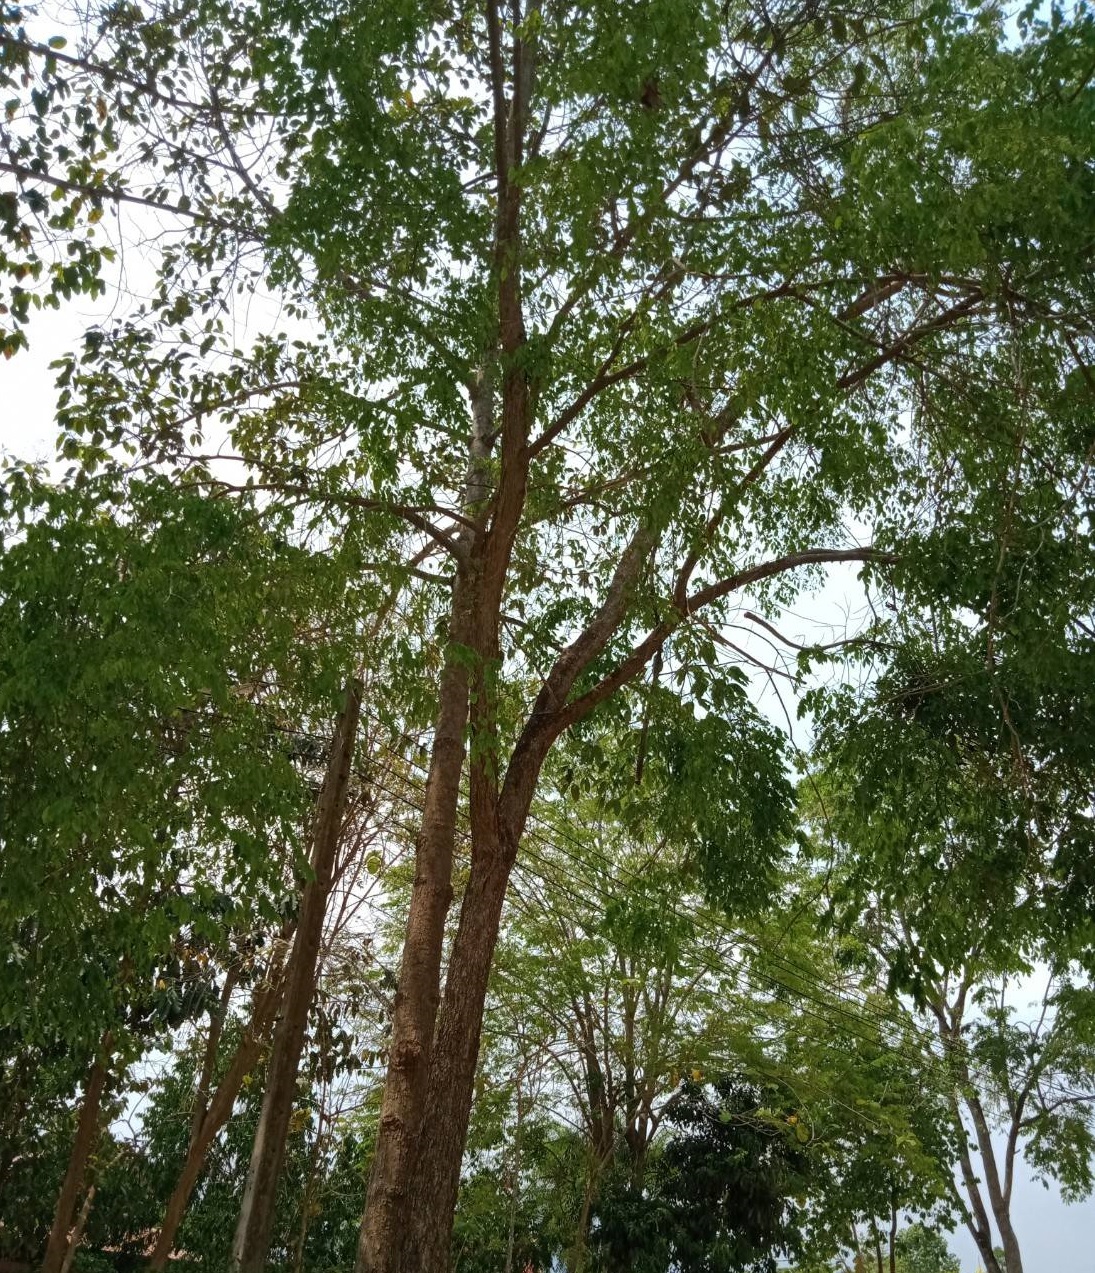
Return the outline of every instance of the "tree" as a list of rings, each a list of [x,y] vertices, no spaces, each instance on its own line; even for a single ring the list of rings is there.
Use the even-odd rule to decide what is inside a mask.
[[[361,707],[362,685],[355,677],[346,686],[345,699],[330,746],[328,762],[316,804],[312,834],[311,877],[304,885],[292,945],[286,964],[285,989],[273,1038],[273,1047],[267,1071],[262,1114],[256,1132],[232,1258],[234,1266],[260,1268],[265,1264],[273,1218],[275,1193],[283,1159],[285,1142],[297,1094],[297,1075],[309,1013],[315,993],[324,921],[342,832]]]
[[[323,700],[328,672],[317,659],[319,687],[303,673],[297,631],[319,605],[335,630],[329,559],[314,564],[278,534],[282,523],[242,504],[218,505],[200,492],[153,480],[57,486],[15,467],[5,492],[5,541],[0,557],[0,626],[5,644],[0,669],[0,805],[5,869],[0,904],[7,970],[0,993],[0,1022],[14,1059],[62,1050],[70,1055],[82,1091],[80,1113],[45,1258],[46,1269],[60,1269],[110,1089],[161,1032],[205,1011],[220,993],[209,953],[225,952],[244,902],[270,908],[297,833],[305,787],[276,727],[282,708]],[[270,586],[283,589],[286,623],[254,632]]]
[[[671,1209],[672,1219],[668,1243],[671,1265],[693,1273],[718,1273],[737,1269],[775,1270],[777,1257],[793,1253],[800,1243],[794,1198],[805,1191],[810,1173],[809,1156],[787,1122],[786,1096],[772,1109],[774,1092],[762,1093],[730,1076],[713,1081],[711,1095],[686,1083],[683,1099],[668,1115],[677,1130],[659,1159],[656,1199]]]
[[[1042,682],[1041,664],[1053,648],[1054,631],[1043,629],[1042,654],[1017,642],[1001,620],[989,638],[1001,651],[1001,664],[972,661],[961,680],[937,657],[933,675],[914,691],[912,711],[902,704],[911,647],[898,645],[894,665],[871,686],[859,708],[848,714],[848,701],[833,706],[823,728],[828,766],[819,779],[819,852],[832,881],[831,914],[848,938],[847,957],[887,969],[894,1006],[918,1022],[925,1059],[949,1101],[966,1199],[964,1217],[988,1270],[1001,1267],[993,1249],[993,1224],[1001,1237],[1008,1269],[1022,1269],[1020,1243],[1011,1218],[1012,1187],[1018,1154],[1077,1197],[1091,1192],[1094,1143],[1090,1080],[1095,1001],[1090,980],[1090,951],[1069,907],[1057,905],[1075,837],[1085,835],[1089,811],[1076,805],[1068,777],[1085,763],[1058,734],[1051,703],[1057,687]],[[1044,988],[1038,1003],[1018,998],[1037,970]],[[1090,657],[1082,640],[1079,650],[1062,641],[1065,664]],[[958,657],[985,635],[966,627]],[[1050,702],[1020,701],[1041,683]],[[998,677],[1011,680],[1007,698],[1000,699]]]
[[[472,1097],[483,1009],[502,907],[543,765],[556,741],[619,693],[634,706],[646,668],[670,668],[687,699],[722,681],[717,629],[747,591],[789,598],[810,568],[851,561],[881,579],[897,559],[917,565],[922,474],[942,475],[984,519],[981,420],[965,436],[964,382],[1012,386],[1007,350],[1020,331],[1041,371],[1023,390],[1032,410],[1025,451],[1049,457],[1049,470],[1021,474],[1024,490],[1041,491],[1085,449],[1076,434],[1050,427],[1072,410],[1090,360],[1090,14],[1062,15],[1012,41],[998,12],[889,2],[857,15],[788,0],[763,9],[722,4],[483,6],[400,1],[397,5],[109,7],[63,69],[69,95],[134,139],[100,169],[74,175],[33,116],[65,128],[64,107],[31,96],[11,113],[26,142],[5,165],[15,181],[14,233],[34,240],[42,191],[78,189],[93,207],[155,205],[182,232],[161,255],[158,288],[143,311],[90,338],[62,371],[64,446],[90,468],[118,456],[181,470],[224,495],[257,490],[298,509],[316,530],[378,553],[388,574],[412,581],[425,623],[411,643],[386,633],[413,713],[437,704],[385,1094],[357,1265],[364,1273],[444,1267]],[[235,285],[279,287],[299,313],[322,317],[322,340],[265,337],[242,354],[225,334],[226,293]],[[446,965],[443,958],[465,769],[472,860]],[[203,418],[243,462],[237,481],[203,458]],[[59,59],[15,29],[11,47],[62,75]],[[845,532],[850,516],[871,527],[867,548]]]
[[[899,1273],[960,1273],[959,1262],[948,1250],[944,1238],[937,1232],[920,1225],[911,1225],[899,1233],[896,1242]]]

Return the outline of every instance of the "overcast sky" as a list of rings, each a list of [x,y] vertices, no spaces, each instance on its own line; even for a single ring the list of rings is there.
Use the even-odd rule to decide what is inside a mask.
[[[29,330],[31,348],[0,364],[0,451],[26,459],[49,459],[52,455],[54,387],[49,363],[77,343],[85,327],[98,316],[85,305],[74,304],[57,313],[47,312],[35,317]],[[1024,1254],[1025,1273],[1095,1273],[1095,1199],[1071,1206],[1064,1204],[1055,1189],[1048,1190],[1020,1167],[1015,1186],[1013,1216]],[[854,589],[854,569],[836,577],[814,601],[803,600],[784,630],[794,639],[819,639],[818,622],[841,629],[846,615],[859,606]],[[979,1267],[975,1246],[963,1229],[951,1236],[950,1247],[962,1259],[962,1273],[974,1273]],[[771,688],[762,684],[757,690],[763,707],[776,723],[785,729],[790,722]],[[800,727],[795,730],[799,744],[807,742]],[[788,700],[787,705],[793,723],[795,706]]]

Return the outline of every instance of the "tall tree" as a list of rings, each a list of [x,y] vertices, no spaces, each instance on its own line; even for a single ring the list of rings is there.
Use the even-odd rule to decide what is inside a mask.
[[[330,4],[109,7],[68,62],[15,28],[7,44],[59,73],[94,121],[102,109],[133,141],[75,177],[35,116],[66,129],[65,106],[27,93],[12,106],[14,233],[34,239],[43,190],[69,192],[183,228],[161,255],[158,287],[143,310],[90,339],[64,370],[66,446],[89,467],[126,450],[136,462],[178,467],[225,495],[246,487],[302,509],[313,526],[390,561],[394,536],[428,624],[402,649],[406,702],[436,706],[385,1095],[358,1260],[362,1273],[444,1268],[472,1094],[483,1007],[503,902],[543,763],[557,740],[660,660],[690,696],[725,678],[712,633],[750,589],[789,598],[815,567],[850,561],[882,574],[896,557],[916,559],[922,475],[940,473],[985,518],[982,418],[964,436],[966,379],[1002,385],[1019,330],[1039,373],[1024,377],[1025,451],[1049,463],[1019,474],[1024,490],[1042,491],[1085,445],[1064,426],[1090,363],[1091,14],[1061,14],[1014,41],[997,9],[882,2],[863,12],[783,0],[763,8],[666,0],[622,10],[616,4]],[[232,287],[265,287],[324,324],[315,342],[266,335],[244,354],[223,319]],[[466,790],[472,861],[442,979],[458,813]],[[202,441],[208,431],[242,463],[232,479]],[[873,547],[854,540],[849,518],[871,527]]]
[[[848,935],[848,956],[888,970],[894,1009],[916,1020],[925,1062],[949,1101],[965,1195],[964,1216],[987,1270],[998,1270],[994,1231],[999,1234],[1008,1270],[1022,1269],[1021,1245],[1010,1207],[1019,1154],[1075,1196],[1089,1194],[1093,1183],[1092,1045],[1095,1015],[1087,935],[1069,906],[1060,905],[1067,858],[1090,817],[1064,776],[1087,767],[1062,738],[1046,702],[1019,696],[1032,686],[1018,675],[1005,626],[995,633],[1015,697],[997,699],[996,670],[975,659],[960,679],[939,665],[906,696],[909,649],[898,649],[897,667],[878,679],[858,712],[835,706],[822,728],[829,768],[818,783],[818,842],[829,884],[831,915]],[[1039,663],[1053,647],[1052,629],[1044,635]],[[1028,1002],[1036,979],[1044,983],[1040,1001]],[[984,637],[965,626],[961,644]],[[1045,686],[1051,709],[1059,686]],[[1088,658],[1081,648],[1065,660]]]

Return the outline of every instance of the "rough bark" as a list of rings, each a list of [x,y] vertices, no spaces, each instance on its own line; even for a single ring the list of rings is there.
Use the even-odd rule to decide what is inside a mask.
[[[295,936],[286,971],[285,993],[266,1078],[264,1097],[230,1261],[232,1273],[259,1273],[265,1266],[272,1233],[277,1184],[284,1158],[286,1136],[296,1097],[297,1077],[307,1020],[314,993],[323,926],[344,813],[361,703],[361,684],[353,679],[347,687],[345,704],[338,721],[315,814],[311,860],[312,876],[303,891]]]
[[[283,969],[279,966],[272,970],[267,982],[255,995],[251,1018],[224,1075],[206,1104],[201,1122],[192,1132],[185,1160],[165,1209],[155,1247],[149,1261],[149,1268],[157,1272],[165,1268],[172,1252],[179,1227],[185,1215],[191,1194],[204,1166],[210,1148],[219,1131],[228,1121],[245,1077],[254,1067],[269,1036],[283,990]]]
[[[101,1045],[100,1053],[91,1068],[82,1098],[76,1133],[55,1209],[53,1221],[40,1273],[60,1273],[69,1249],[70,1237],[76,1218],[77,1203],[82,1191],[88,1162],[99,1137],[102,1100],[108,1076],[109,1037]]]
[[[455,578],[449,648],[439,684],[439,704],[415,857],[416,868],[404,937],[401,967],[393,1007],[389,1063],[357,1255],[357,1273],[398,1273],[406,1230],[406,1200],[417,1162],[418,1142],[424,1117],[428,1068],[440,993],[440,973],[446,916],[452,899],[452,866],[469,699],[469,671],[463,648],[467,646],[476,591],[473,573],[461,566]]]
[[[421,1154],[407,1213],[409,1228],[403,1266],[404,1273],[429,1270],[436,1273],[449,1267],[452,1216],[457,1198],[460,1169],[472,1101],[486,991],[511,863],[497,844],[479,848],[462,904],[459,925],[450,957],[450,966],[459,972],[447,977],[429,1074],[428,1095],[428,1151]]]

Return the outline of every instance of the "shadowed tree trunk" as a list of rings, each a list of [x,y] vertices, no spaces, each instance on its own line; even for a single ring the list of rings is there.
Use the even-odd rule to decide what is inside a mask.
[[[298,1070],[308,1015],[315,990],[316,972],[326,910],[345,807],[361,704],[361,684],[355,679],[347,686],[345,702],[336,727],[314,821],[311,864],[313,875],[303,890],[297,928],[286,971],[281,1017],[277,1021],[258,1128],[256,1134],[230,1264],[233,1273],[257,1273],[264,1268],[271,1238],[277,1185],[284,1158],[286,1136],[296,1096]]]
[[[70,1246],[70,1237],[76,1218],[77,1203],[82,1191],[88,1162],[99,1137],[102,1100],[108,1076],[110,1038],[108,1034],[102,1041],[99,1054],[91,1068],[82,1098],[76,1133],[55,1210],[54,1217],[40,1273],[61,1273]]]
[[[225,1073],[201,1111],[201,1119],[193,1126],[185,1160],[165,1209],[155,1247],[149,1261],[149,1269],[158,1271],[165,1268],[174,1245],[178,1229],[185,1215],[191,1194],[204,1166],[210,1148],[217,1134],[228,1121],[245,1077],[254,1067],[269,1036],[282,996],[285,971],[280,965],[270,970],[267,983],[256,992],[250,1020]]]

